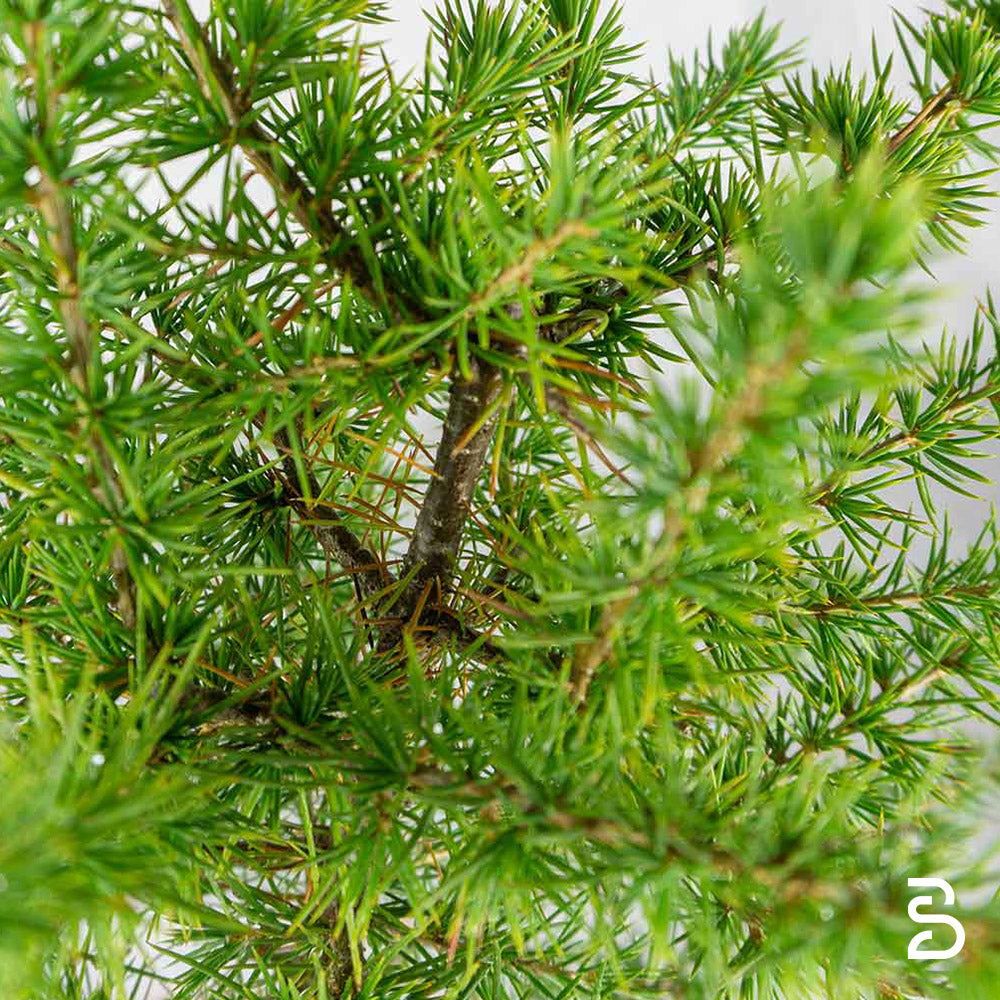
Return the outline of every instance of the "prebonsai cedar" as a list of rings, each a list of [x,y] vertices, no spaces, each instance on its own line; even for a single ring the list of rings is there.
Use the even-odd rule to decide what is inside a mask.
[[[919,346],[923,289],[917,277],[983,219],[990,126],[1000,114],[1000,14],[985,1],[897,26],[914,93],[897,97],[877,52],[869,75],[792,76],[796,56],[760,18],[692,62],[671,57],[664,85],[640,81],[616,11],[591,0],[444,1],[431,15],[427,67],[401,81],[371,39],[386,9],[371,0],[234,0],[193,10],[186,0],[2,0],[0,391],[0,647],[4,653],[0,831],[0,975],[5,997],[340,998],[521,997],[989,997],[998,968],[996,912],[966,912],[967,948],[945,971],[907,961],[906,877],[950,876],[963,896],[990,876],[970,859],[966,827],[984,757],[967,723],[997,724],[997,535],[990,519],[965,553],[953,553],[939,494],[989,484],[976,460],[998,428],[1000,317],[985,293],[967,337]]]

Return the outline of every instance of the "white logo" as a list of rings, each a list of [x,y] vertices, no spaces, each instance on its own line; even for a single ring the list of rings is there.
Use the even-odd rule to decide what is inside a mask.
[[[934,904],[933,896],[928,895],[913,897],[908,906],[908,915],[915,923],[930,924],[941,924],[949,926],[955,933],[956,941],[950,948],[943,950],[920,950],[920,944],[933,938],[933,933],[930,929],[919,932],[910,940],[908,948],[908,960],[931,960],[952,958],[962,950],[965,942],[965,931],[963,925],[955,918],[947,914],[921,913],[920,907]],[[947,881],[937,878],[908,878],[909,887],[923,887],[940,889],[945,895],[945,905],[952,906],[956,901],[955,893],[952,887]]]

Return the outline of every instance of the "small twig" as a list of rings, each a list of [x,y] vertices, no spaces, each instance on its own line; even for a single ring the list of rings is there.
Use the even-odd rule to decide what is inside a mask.
[[[957,97],[953,84],[950,82],[926,102],[916,115],[902,128],[890,138],[887,147],[890,154],[896,151],[902,145],[924,124],[940,119],[947,110],[947,106]]]
[[[353,532],[337,518],[329,516],[317,517],[316,509],[303,499],[295,498],[288,504],[305,522],[326,554],[351,574],[354,580],[359,603],[363,604],[373,595],[391,585],[393,578],[381,561],[357,539]],[[285,477],[290,485],[299,481],[298,468],[294,460],[294,452],[286,430],[280,427],[272,436],[273,443],[281,458]],[[306,473],[309,489],[314,501],[321,493],[320,484],[311,470],[307,469]],[[259,426],[263,420],[259,416],[255,421]]]
[[[867,597],[859,596],[843,600],[822,602],[810,605],[794,606],[785,610],[797,614],[825,617],[832,614],[866,610],[900,610],[908,606],[919,605],[931,600],[954,599],[983,598],[994,596],[1000,588],[994,584],[958,586],[935,591],[901,590]]]
[[[970,643],[963,643],[960,649],[933,665],[927,664],[913,675],[902,678],[886,687],[872,700],[852,711],[846,711],[841,721],[826,734],[822,745],[803,745],[780,761],[781,768],[786,771],[811,751],[834,749],[841,738],[854,732],[859,722],[888,710],[894,710],[904,707],[929,686],[935,683],[960,664],[961,658],[969,647]]]
[[[583,423],[577,418],[565,397],[554,386],[546,385],[545,390],[545,400],[547,407],[562,418],[579,438],[617,478],[632,489],[636,488],[634,483],[626,476],[624,472],[613,463]]]
[[[905,444],[909,446],[916,445],[923,430],[918,424],[913,427],[898,431],[871,445],[853,461],[858,468],[865,468],[864,463],[871,461],[886,461],[885,453],[898,445]],[[979,388],[960,395],[942,410],[934,415],[937,421],[945,420],[975,405],[992,394],[991,390]],[[856,470],[846,470],[838,474],[831,474],[820,483],[806,498],[809,503],[827,506],[830,494]]]
[[[277,144],[256,121],[247,121],[245,95],[240,94],[234,82],[234,70],[215,50],[185,0],[162,0],[163,9],[174,29],[206,99],[220,107],[240,146],[249,161],[273,189],[280,204],[286,206],[298,223],[323,246],[326,258],[337,269],[350,276],[351,282],[369,301],[378,306],[387,306],[395,318],[400,318],[402,305],[410,312],[421,312],[408,293],[396,288],[391,303],[373,281],[363,254],[351,240],[350,235],[327,205],[315,196],[308,184],[293,167],[274,153]]]

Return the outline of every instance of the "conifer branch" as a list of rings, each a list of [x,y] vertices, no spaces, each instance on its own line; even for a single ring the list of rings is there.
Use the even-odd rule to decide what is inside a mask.
[[[433,477],[420,512],[403,568],[416,571],[408,588],[410,606],[429,581],[436,580],[439,587],[447,590],[472,495],[483,467],[497,416],[483,417],[495,403],[501,382],[497,368],[479,358],[472,381],[453,383]],[[269,182],[282,202],[290,205],[300,224],[326,245],[343,243],[348,235],[327,207],[316,201],[305,182],[284,163],[280,171],[262,151],[274,144],[257,123],[243,123],[247,109],[234,84],[232,70],[214,50],[184,0],[163,0],[164,10],[173,25],[207,99],[220,101],[227,119],[252,164]],[[492,284],[470,302],[467,313],[471,316],[531,279],[535,267],[571,238],[594,235],[584,223],[570,219],[551,236],[534,244],[517,263],[500,274]],[[340,525],[312,526],[324,549],[350,569],[374,564],[362,549],[350,542],[350,533]],[[335,262],[372,301],[379,301],[361,253],[353,249],[334,253]],[[369,569],[364,589],[367,596],[379,590]],[[411,301],[406,301],[412,311],[423,312]],[[378,583],[385,584],[384,573]]]
[[[893,711],[905,708],[928,687],[938,681],[959,664],[969,644],[963,643],[961,648],[938,663],[925,664],[913,673],[903,677],[894,683],[885,685],[874,698],[853,709],[845,708],[842,719],[830,728],[820,737],[812,741],[803,742],[797,749],[777,760],[781,773],[786,773],[801,763],[810,754],[830,751],[838,747],[864,727],[866,721],[880,718]]]
[[[682,823],[672,824],[669,832],[658,830],[655,816],[636,814],[631,820],[615,819],[578,810],[572,804],[555,799],[546,801],[501,778],[471,779],[434,768],[426,768],[409,774],[407,784],[412,793],[425,794],[431,802],[447,793],[455,801],[477,806],[477,813],[483,822],[506,828],[514,827],[533,832],[551,831],[554,836],[573,836],[596,847],[645,854],[660,864],[696,865],[726,879],[745,879],[775,891],[786,900],[814,893],[822,899],[831,888],[807,868],[789,870],[787,863],[792,845],[783,845],[782,850],[769,858],[750,858],[694,831],[685,834]],[[843,843],[827,843],[826,849],[841,850],[848,845]]]
[[[603,970],[567,965],[565,956],[559,954],[548,959],[515,953],[504,958],[513,967],[532,975],[553,978],[569,983],[583,983],[590,987],[599,986],[603,976]],[[476,947],[461,935],[451,938],[427,932],[419,934],[418,941],[435,949],[439,953],[451,959],[458,955],[465,955]],[[664,976],[653,980],[638,982],[635,987],[661,998],[668,997],[684,998],[687,994],[686,985],[675,979]],[[557,957],[562,958],[563,962],[556,961]]]
[[[94,495],[117,515],[123,511],[125,503],[114,462],[93,420],[90,377],[90,364],[95,345],[95,334],[87,320],[80,292],[79,260],[71,205],[58,179],[51,176],[42,163],[36,196],[38,209],[46,226],[48,240],[52,249],[59,311],[69,340],[70,356],[70,375],[78,393],[81,419],[87,427],[91,446],[110,496],[98,485]],[[28,29],[32,55],[32,75],[36,85],[36,102],[42,140],[58,113],[57,98],[51,87],[52,72],[42,24],[35,22]],[[119,616],[126,629],[132,631],[136,625],[134,588],[126,553],[120,540],[116,539],[113,544],[110,562]],[[46,96],[42,97],[38,86],[39,72],[44,72],[47,88]]]
[[[570,677],[571,698],[580,710],[584,707],[591,684],[598,669],[609,657],[624,619],[645,587],[660,580],[661,570],[673,560],[692,519],[700,514],[709,498],[712,479],[738,449],[748,423],[756,417],[764,404],[767,385],[773,380],[779,380],[787,370],[797,364],[802,346],[801,336],[793,336],[780,362],[774,365],[753,364],[747,370],[742,392],[728,403],[725,415],[716,430],[693,456],[689,472],[679,491],[676,505],[667,512],[664,526],[655,545],[655,568],[645,580],[632,581],[625,595],[604,605],[594,636],[575,651]]]
[[[890,138],[887,147],[890,154],[894,152],[921,128],[925,125],[933,125],[943,117],[949,110],[949,106],[958,96],[953,83],[949,82],[944,87],[931,97],[909,121]]]
[[[358,599],[363,604],[375,594],[383,591],[393,583],[392,577],[382,561],[361,543],[351,530],[338,519],[330,516],[317,517],[316,509],[303,498],[296,498],[291,501],[291,507],[307,525],[327,555],[345,569],[355,582]],[[281,456],[286,480],[292,490],[299,477],[287,431],[283,428],[274,433],[274,443]],[[314,501],[321,495],[321,487],[312,469],[307,467],[306,473],[310,494]]]
[[[792,606],[783,610],[798,614],[811,615],[823,618],[839,614],[869,611],[889,612],[922,605],[931,601],[959,601],[967,599],[980,599],[994,596],[1000,588],[1000,584],[990,582],[981,584],[948,586],[941,588],[914,589],[910,588],[892,591],[883,594],[855,595],[841,599],[824,601],[806,605]]]
[[[829,475],[807,495],[807,502],[824,507],[831,507],[831,496],[837,488],[850,479],[852,472],[870,467],[873,463],[892,462],[896,456],[888,453],[901,446],[912,448],[925,447],[921,437],[926,431],[919,419],[912,427],[887,434],[867,447],[854,461],[854,467]],[[934,412],[935,422],[946,421],[995,395],[996,387],[991,380],[985,386],[975,386],[959,394],[943,408]]]
[[[561,417],[574,433],[594,454],[613,475],[630,488],[635,489],[635,485],[620,467],[615,464],[587,428],[577,417],[566,397],[551,385],[546,385],[544,392],[546,407]]]
[[[888,62],[873,54],[873,74],[783,75],[795,58],[760,17],[692,61],[671,55],[662,85],[636,84],[618,5],[594,0],[441,0],[425,73],[400,81],[363,34],[389,8],[379,0],[215,2],[202,22],[192,0],[49,0],[0,4],[0,624],[0,988],[4,999],[107,988],[139,997],[152,980],[180,998],[274,991],[306,1000],[554,993],[645,998],[941,992],[940,973],[907,961],[906,876],[963,869],[969,778],[996,792],[975,734],[1000,723],[997,681],[1000,528],[989,519],[957,558],[931,483],[969,494],[990,472],[977,464],[998,433],[1000,314],[988,299],[966,339],[908,348],[923,300],[910,275],[931,240],[953,252],[991,194],[974,158],[995,155],[988,128],[1000,119],[1000,20],[978,0],[953,0],[899,37],[917,94],[915,111],[888,90]],[[959,991],[990,990],[1000,920],[984,911],[954,967]],[[838,168],[831,184],[810,172],[769,170],[819,136]],[[171,965],[151,963],[135,930],[149,926]],[[924,516],[888,492],[915,486]],[[440,424],[436,447],[419,439],[428,416]],[[709,295],[662,296],[703,280]],[[639,419],[611,428],[640,399]],[[152,208],[146,180],[168,197]]]
[[[364,258],[347,231],[327,205],[314,194],[305,180],[280,155],[278,142],[266,133],[258,122],[247,120],[249,95],[240,93],[235,84],[232,67],[216,52],[185,0],[162,0],[164,11],[174,29],[206,99],[220,106],[236,140],[252,165],[270,184],[280,205],[287,207],[305,231],[319,242],[326,258],[336,268],[350,277],[354,286],[374,305],[387,305],[395,318],[399,318],[401,304],[412,310],[416,304],[396,288],[394,300],[387,303],[384,294],[376,287]]]
[[[361,613],[376,612],[376,617],[367,622],[380,636],[379,647],[388,652],[400,639],[401,611],[386,619],[377,617],[380,602],[393,593],[398,580],[379,557],[362,543],[354,533],[338,518],[325,514],[318,514],[316,507],[302,498],[294,498],[290,505],[314,536],[326,554],[343,568],[353,581]],[[463,653],[483,662],[493,662],[503,658],[502,650],[493,642],[461,621],[446,607],[435,604],[428,621],[421,621],[421,631],[431,653],[452,642],[456,642]],[[282,429],[274,435],[276,446],[281,454],[288,489],[293,489],[299,477],[287,433]],[[314,499],[320,495],[320,485],[310,468],[307,473],[311,495]]]

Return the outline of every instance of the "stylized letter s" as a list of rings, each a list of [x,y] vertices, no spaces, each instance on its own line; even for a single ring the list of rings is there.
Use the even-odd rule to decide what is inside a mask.
[[[919,946],[924,942],[933,938],[933,932],[929,930],[919,932],[910,940],[908,948],[908,959],[924,960],[945,959],[952,958],[962,950],[965,942],[965,933],[963,925],[954,917],[944,914],[921,914],[920,907],[933,904],[933,897],[929,895],[913,897],[908,906],[908,915],[915,923],[932,924],[943,924],[951,927],[957,938],[952,948],[937,951],[933,950],[921,951]],[[909,887],[919,887],[936,888],[942,890],[945,896],[945,905],[954,905],[956,897],[952,887],[946,880],[935,878],[908,878]]]

